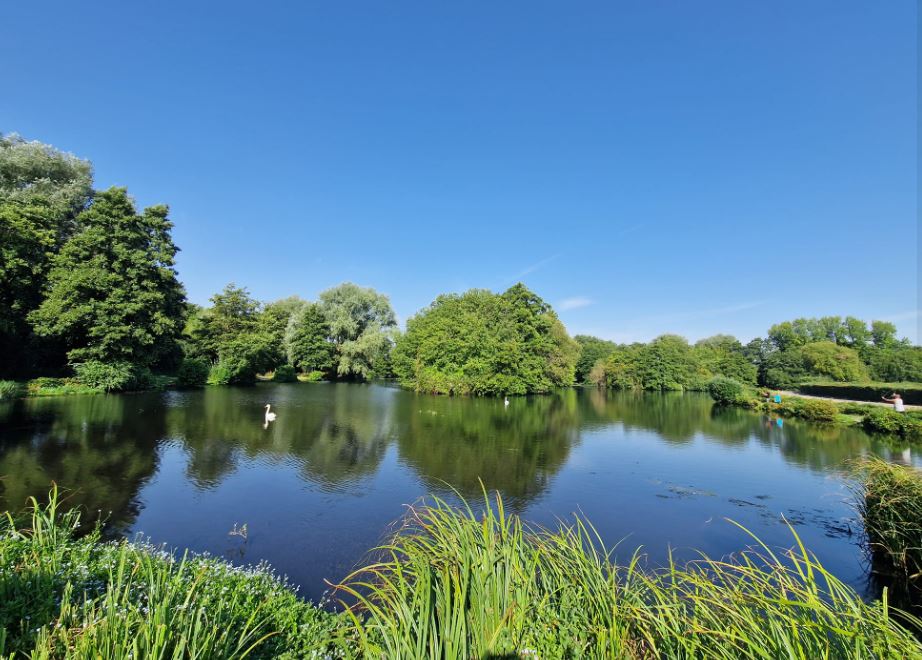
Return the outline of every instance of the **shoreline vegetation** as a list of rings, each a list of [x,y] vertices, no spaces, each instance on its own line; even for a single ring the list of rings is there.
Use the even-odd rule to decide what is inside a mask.
[[[201,307],[188,301],[174,264],[179,249],[173,242],[169,208],[162,204],[139,210],[125,188],[94,190],[92,163],[42,143],[0,133],[0,361],[0,398],[251,384],[271,373],[280,382],[390,378],[417,392],[454,395],[510,396],[541,393],[578,384],[656,391],[706,391],[713,378],[730,378],[744,386],[872,398],[900,390],[909,404],[922,402],[922,348],[898,337],[892,322],[844,317],[801,318],[776,324],[745,345],[730,335],[714,335],[691,344],[681,336],[665,334],[647,343],[620,344],[587,335],[570,336],[550,304],[519,282],[500,294],[481,289],[442,295],[409,319],[401,332],[386,294],[347,282],[321,292],[314,302],[295,296],[263,303],[232,282]],[[906,436],[913,425],[882,414],[839,410],[838,416],[871,415],[867,428]],[[808,418],[819,415],[822,405],[804,404],[787,412]]]
[[[502,500],[485,496],[481,513],[432,498],[412,508],[397,533],[330,593],[341,605],[335,612],[298,599],[294,590],[266,566],[240,568],[208,556],[178,555],[146,543],[102,542],[98,529],[79,536],[80,516],[52,490],[45,505],[33,499],[30,510],[18,518],[8,513],[0,525],[0,657],[31,653],[35,657],[235,657],[266,658],[339,657],[789,657],[922,657],[920,620],[889,605],[887,596],[869,604],[825,570],[792,530],[792,550],[777,553],[740,528],[751,549],[721,560],[706,558],[651,569],[637,553],[623,563],[614,562],[589,522],[578,517],[553,530],[533,528],[504,510]],[[904,508],[890,514],[894,502],[882,492],[904,497],[906,488],[883,487],[894,479],[911,482],[912,506],[920,506],[919,473],[880,462],[864,466],[862,512],[869,521],[872,549],[885,548],[892,556],[904,556],[901,542],[918,550],[918,539],[899,536]],[[911,533],[918,537],[918,516]],[[907,574],[918,564],[905,563]]]

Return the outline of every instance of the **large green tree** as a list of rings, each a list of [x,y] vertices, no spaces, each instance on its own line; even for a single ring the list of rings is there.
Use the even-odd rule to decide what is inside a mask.
[[[418,391],[455,394],[495,395],[546,392],[555,386],[572,384],[579,347],[568,335],[549,305],[520,284],[499,295],[483,290],[472,290],[460,295],[455,294],[439,296],[431,305],[409,320],[406,331],[398,340],[394,355],[394,369],[403,384]]]
[[[38,142],[28,142],[16,135],[0,136],[0,375],[40,370],[43,357],[39,354],[54,349],[54,343],[34,341],[27,317],[41,302],[51,260],[68,238],[75,232],[77,215],[87,207],[92,195],[92,167],[90,163]],[[45,361],[55,361],[54,355],[44,356]]]
[[[76,217],[78,230],[52,259],[46,297],[31,317],[36,333],[62,337],[72,362],[91,360],[106,362],[125,361],[144,366],[158,366],[176,359],[185,310],[184,291],[178,280],[174,266],[177,249],[172,240],[167,206],[152,206],[139,214],[126,189],[114,187],[96,195],[92,205]]]
[[[614,342],[587,335],[575,335],[574,340],[580,345],[580,355],[577,361],[575,369],[575,377],[577,382],[586,382],[593,368],[599,361],[603,361],[614,352],[617,346]]]
[[[396,327],[396,318],[387,297],[370,288],[360,287],[351,283],[345,283],[321,293],[319,304],[330,330],[330,338],[335,348],[336,370],[339,377],[348,378],[368,379],[385,371],[389,362],[389,356]]]
[[[292,316],[289,322],[284,342],[289,364],[303,372],[319,371],[325,373],[331,372],[334,366],[335,350],[330,338],[331,329],[319,305],[307,304]]]

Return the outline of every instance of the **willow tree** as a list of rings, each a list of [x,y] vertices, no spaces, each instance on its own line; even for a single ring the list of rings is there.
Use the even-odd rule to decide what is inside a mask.
[[[388,298],[373,289],[360,287],[351,283],[345,283],[321,293],[319,305],[329,327],[330,337],[335,349],[336,372],[340,377],[366,379],[382,373],[387,368],[396,327],[396,318]]]

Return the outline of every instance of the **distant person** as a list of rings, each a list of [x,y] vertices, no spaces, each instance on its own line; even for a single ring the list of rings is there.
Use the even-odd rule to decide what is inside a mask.
[[[779,404],[782,402],[782,398],[780,394],[776,393],[773,398],[774,403]]]
[[[892,393],[891,397],[882,397],[883,400],[889,403],[892,403],[894,411],[901,413],[905,411],[904,403],[899,393]]]

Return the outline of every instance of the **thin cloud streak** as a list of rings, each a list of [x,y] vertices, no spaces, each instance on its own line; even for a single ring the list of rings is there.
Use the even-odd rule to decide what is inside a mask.
[[[516,282],[522,279],[522,278],[543,268],[550,263],[562,256],[560,252],[539,261],[527,267],[511,277],[505,279],[502,283],[504,285]]]
[[[578,296],[564,299],[559,303],[558,308],[563,311],[583,308],[594,304],[593,300],[586,297]]]

